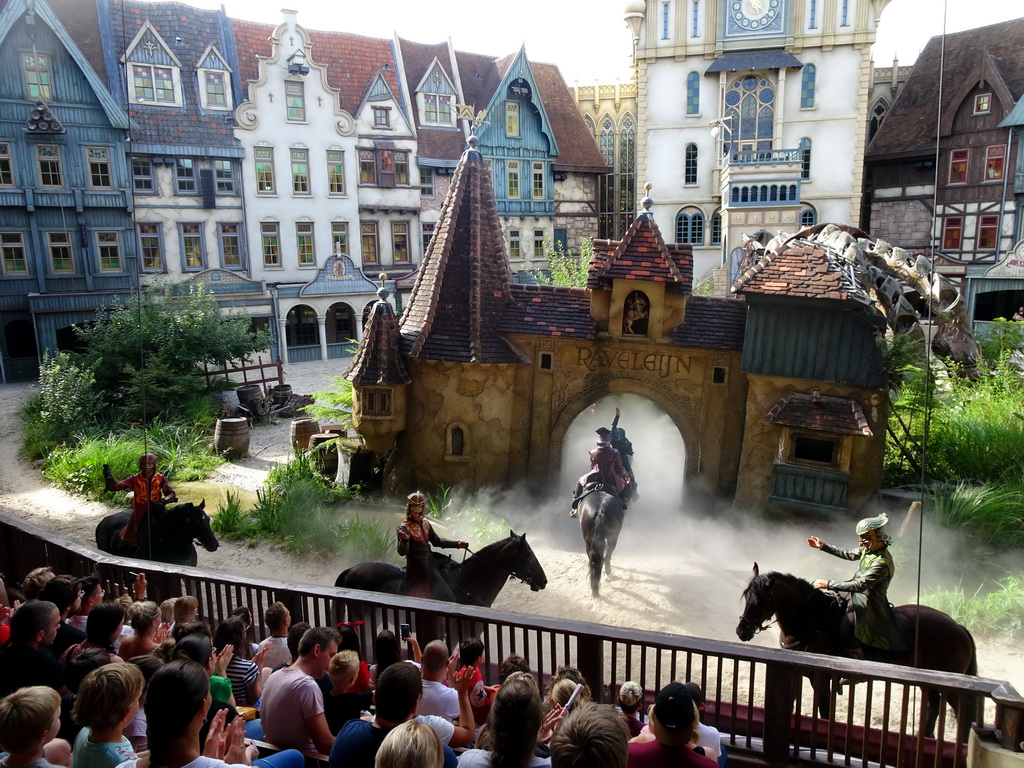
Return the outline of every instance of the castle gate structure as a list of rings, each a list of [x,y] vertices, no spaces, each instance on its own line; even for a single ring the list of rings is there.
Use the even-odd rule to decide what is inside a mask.
[[[838,512],[857,506],[878,487],[887,413],[875,361],[849,360],[838,368],[873,372],[860,382],[829,380],[836,366],[807,381],[799,340],[790,339],[782,355],[754,355],[754,376],[745,372],[751,308],[762,344],[773,345],[770,317],[781,312],[789,337],[807,332],[818,350],[823,340],[806,326],[822,321],[844,340],[834,356],[874,354],[873,331],[836,287],[844,271],[819,253],[797,253],[792,260],[809,263],[801,296],[773,291],[792,263],[769,258],[749,271],[747,287],[738,281],[735,291],[751,300],[693,296],[691,247],[666,244],[649,209],[650,199],[619,241],[596,240],[586,289],[512,284],[487,168],[473,140],[456,169],[435,235],[402,318],[397,318],[384,290],[371,313],[360,348],[345,376],[354,383],[354,422],[369,448],[387,459],[387,486],[396,491],[445,486],[542,488],[557,478],[562,459],[582,465],[584,458],[561,456],[568,428],[580,413],[604,396],[629,393],[649,399],[670,417],[684,441],[686,486],[745,502]],[[630,433],[640,455],[644,435]],[[793,353],[786,371],[773,366]]]

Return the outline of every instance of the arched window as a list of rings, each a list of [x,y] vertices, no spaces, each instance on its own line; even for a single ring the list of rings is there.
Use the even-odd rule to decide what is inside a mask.
[[[722,222],[721,211],[719,210],[714,212],[711,218],[710,231],[710,239],[711,245],[722,245]]]
[[[700,111],[700,75],[696,72],[692,72],[687,75],[686,82],[686,115],[697,115]]]
[[[748,75],[733,81],[727,88],[725,98],[725,121],[732,129],[732,135],[726,149],[730,151],[736,149],[742,150],[747,149],[770,150],[773,136],[774,108],[775,91],[774,84],[765,78]]]
[[[801,89],[801,109],[810,109],[814,108],[815,96],[815,90],[816,68],[813,64],[808,64],[803,67]]]
[[[626,298],[623,308],[623,320],[622,331],[623,335],[638,336],[646,336],[648,332],[650,308],[650,300],[643,291],[633,291]]]
[[[614,125],[610,117],[606,116],[602,122],[599,144],[601,152],[606,164],[610,166],[615,166],[615,132]]]
[[[699,209],[687,208],[679,212],[676,217],[676,242],[698,245],[703,245],[704,235],[704,215]]]
[[[589,116],[584,116],[584,121],[586,126],[588,130],[591,134],[596,140],[596,129],[595,125]]]
[[[801,228],[811,227],[817,224],[817,217],[815,209],[812,207],[808,207],[800,212],[800,222]]]
[[[460,456],[464,455],[464,430],[460,427],[453,427],[451,434],[451,455],[456,456]]]
[[[623,233],[628,229],[636,210],[635,194],[636,164],[636,135],[635,122],[631,115],[626,114],[621,122],[618,191],[618,233]]]
[[[464,424],[458,423],[453,423],[448,425],[446,432],[445,455],[445,461],[465,462],[469,460],[468,453],[470,448],[467,444],[467,430]]]
[[[691,143],[686,145],[685,149],[684,170],[684,183],[688,185],[696,185],[698,182],[698,150],[696,144]]]
[[[812,144],[810,139],[805,137],[800,140],[799,147],[801,154],[801,179],[809,179],[811,170],[811,152]]]
[[[886,100],[879,100],[874,106],[871,112],[868,137],[869,142],[873,139],[882,125],[888,110],[888,106]]]

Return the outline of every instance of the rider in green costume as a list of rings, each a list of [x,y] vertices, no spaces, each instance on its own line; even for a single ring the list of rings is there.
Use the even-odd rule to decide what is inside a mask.
[[[860,539],[860,547],[856,549],[840,549],[823,542],[817,537],[806,538],[808,545],[840,558],[848,560],[859,560],[859,570],[849,581],[814,580],[813,585],[816,589],[828,589],[850,593],[847,612],[841,628],[841,634],[851,656],[863,659],[864,653],[857,643],[886,651],[907,651],[906,640],[895,618],[887,597],[887,589],[895,571],[895,565],[888,547],[890,539],[884,528],[889,519],[884,515],[863,519],[857,524],[856,531]]]

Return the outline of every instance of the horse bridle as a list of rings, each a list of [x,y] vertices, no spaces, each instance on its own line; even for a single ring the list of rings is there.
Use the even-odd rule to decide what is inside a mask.
[[[528,586],[535,591],[540,590],[535,584],[535,580],[531,575],[523,576],[517,572],[517,566],[523,558],[523,542],[521,538],[518,541],[518,546],[515,559],[512,568],[508,569],[498,567],[484,559],[476,552],[467,547],[466,549],[469,553],[478,557],[479,562],[491,569],[500,572],[505,572],[510,579],[517,579]]]
[[[770,593],[766,590],[765,592],[771,612],[770,616],[775,616],[774,620],[766,623],[763,619],[761,625],[754,628],[753,633],[757,634],[770,628],[778,624],[780,620],[793,612],[801,606],[814,594],[815,590],[812,588],[802,599],[786,611],[782,613],[779,612],[774,600]],[[786,644],[780,642],[781,647],[788,650],[793,650],[807,644],[808,641],[801,640],[797,640],[792,643]],[[744,615],[739,616],[740,624],[750,626],[756,623]]]

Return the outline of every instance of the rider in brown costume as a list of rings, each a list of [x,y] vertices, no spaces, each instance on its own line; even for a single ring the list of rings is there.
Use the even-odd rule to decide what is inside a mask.
[[[432,580],[437,572],[433,562],[431,545],[442,548],[468,548],[468,542],[450,540],[439,537],[428,521],[423,519],[427,498],[422,492],[416,491],[408,496],[407,516],[397,530],[397,551],[399,555],[406,557],[406,595],[429,599]]]
[[[620,498],[624,510],[627,496],[625,492],[628,486],[629,476],[624,467],[621,455],[610,443],[611,431],[605,427],[601,427],[596,430],[598,436],[597,445],[589,454],[591,468],[589,472],[579,478],[575,490],[570,517],[578,517],[578,505],[583,489],[588,483],[601,480],[596,475],[611,476],[615,485],[615,489]]]

